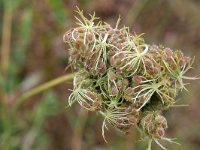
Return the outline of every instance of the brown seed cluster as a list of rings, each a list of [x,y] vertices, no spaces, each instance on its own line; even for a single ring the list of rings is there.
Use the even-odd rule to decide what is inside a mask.
[[[119,130],[125,133],[129,132],[131,126],[136,126],[147,136],[157,141],[159,139],[165,139],[164,134],[167,127],[167,120],[161,115],[162,111],[167,109],[175,103],[175,98],[182,89],[185,89],[184,79],[194,79],[196,78],[186,77],[185,74],[191,67],[193,60],[186,56],[180,51],[174,51],[169,48],[155,45],[147,45],[141,36],[131,34],[128,27],[118,28],[119,20],[118,20],[114,29],[108,23],[103,23],[96,18],[94,13],[89,20],[83,15],[83,11],[77,10],[80,18],[76,17],[78,26],[67,31],[64,35],[63,39],[69,46],[70,63],[78,70],[74,78],[74,88],[69,98],[69,103],[70,107],[76,100],[81,106],[90,111],[99,112],[104,118],[102,129],[102,134],[105,140],[104,130],[107,129],[107,124],[110,124]]]
[[[154,113],[150,112],[148,112],[146,116],[141,120],[141,124],[142,128],[146,133],[147,134],[152,138],[161,139],[163,138],[165,134],[165,130],[167,129],[167,121],[164,117],[159,114]]]

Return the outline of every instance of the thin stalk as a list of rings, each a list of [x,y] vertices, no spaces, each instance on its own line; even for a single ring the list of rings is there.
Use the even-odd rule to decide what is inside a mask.
[[[1,60],[0,58],[1,62],[0,61],[1,65],[1,69],[3,73],[4,72],[5,73],[7,69],[9,63],[10,47],[11,32],[12,22],[12,14],[13,16],[11,5],[11,1],[6,2],[5,0],[4,2],[4,9],[3,20],[2,31],[2,35],[1,52]]]
[[[12,21],[13,12],[12,7],[12,2],[8,0],[4,0],[3,3],[4,7],[2,26],[2,37],[0,53],[0,74],[5,81],[6,77],[6,74],[9,62],[10,48],[11,35]],[[9,131],[10,124],[10,120],[8,118],[9,109],[7,103],[7,92],[6,94],[4,87],[0,88],[0,106],[2,110],[1,115],[0,113],[0,118],[3,120],[2,125],[5,126],[7,131]],[[8,143],[10,142],[8,141],[7,141]]]
[[[21,96],[17,102],[15,106],[16,108],[16,109],[29,98],[44,91],[57,85],[63,82],[73,79],[75,73],[71,73],[71,74],[61,76],[57,78],[47,82],[28,91],[21,95]]]

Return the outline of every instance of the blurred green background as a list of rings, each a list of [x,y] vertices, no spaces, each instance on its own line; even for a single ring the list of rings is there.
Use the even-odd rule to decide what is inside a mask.
[[[71,93],[67,90],[73,86],[71,81],[64,83],[44,92],[29,98],[18,106],[19,98],[23,93],[40,84],[65,74],[69,74],[71,70],[64,71],[68,61],[67,48],[62,39],[63,33],[75,25],[74,11],[76,4],[87,13],[96,12],[97,16],[114,26],[114,25],[120,13],[122,20],[121,25],[129,26],[132,32],[138,34],[145,33],[144,37],[147,43],[156,44],[160,44],[175,49],[179,49],[191,57],[195,56],[194,69],[187,74],[191,76],[200,75],[200,36],[200,0],[92,0],[0,0],[0,70],[0,150],[107,150],[141,150],[145,149],[145,144],[140,142],[139,133],[133,128],[129,135],[122,135],[111,128],[106,134],[109,143],[105,143],[101,135],[101,128],[102,118],[95,114],[89,113],[75,105],[71,108],[66,109],[68,94]],[[179,104],[189,104],[189,107],[182,107],[172,108],[164,114],[168,120],[169,127],[166,137],[176,137],[181,146],[164,143],[165,146],[173,150],[200,150],[200,94],[199,90],[200,82],[197,80],[188,85],[189,92],[184,91],[178,98],[180,100]],[[157,145],[153,145],[153,150],[159,149]]]

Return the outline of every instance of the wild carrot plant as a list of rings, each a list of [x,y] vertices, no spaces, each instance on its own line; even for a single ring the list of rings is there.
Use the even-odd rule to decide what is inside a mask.
[[[83,11],[77,8],[76,12],[80,16],[76,17],[77,23],[77,27],[71,29],[64,34],[63,39],[69,46],[70,63],[78,70],[74,78],[74,88],[69,98],[69,105],[71,106],[74,102],[78,102],[85,109],[101,114],[104,119],[102,126],[102,134],[105,141],[105,129],[108,129],[108,123],[123,133],[128,133],[131,126],[135,126],[149,142],[148,149],[150,150],[152,141],[155,141],[163,150],[165,147],[161,145],[160,141],[163,140],[174,143],[173,139],[165,138],[165,131],[168,127],[166,118],[162,115],[162,111],[170,108],[176,101],[177,95],[185,88],[184,79],[196,79],[196,78],[184,76],[185,74],[191,67],[193,60],[186,56],[180,51],[174,51],[169,48],[161,46],[146,44],[144,40],[141,36],[131,34],[128,27],[118,28],[120,18],[117,22],[115,28],[113,28],[108,24],[99,20],[99,18],[95,17],[95,13],[88,19],[84,16]]]

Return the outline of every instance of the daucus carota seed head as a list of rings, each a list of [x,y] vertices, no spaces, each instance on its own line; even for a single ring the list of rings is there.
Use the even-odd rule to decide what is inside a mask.
[[[108,123],[117,129],[125,133],[129,132],[130,126],[137,126],[140,131],[152,141],[153,140],[163,148],[163,146],[156,140],[160,139],[172,142],[170,139],[164,137],[165,129],[167,129],[167,121],[164,116],[161,115],[161,112],[170,108],[176,101],[176,97],[182,89],[186,89],[184,79],[196,79],[196,78],[184,76],[185,74],[191,67],[193,63],[193,59],[185,55],[180,51],[173,51],[172,49],[161,46],[146,44],[141,35],[131,34],[127,27],[119,28],[119,18],[114,29],[109,24],[101,22],[93,13],[88,20],[84,15],[83,12],[78,7],[76,11],[80,17],[76,17],[77,21],[77,27],[71,29],[64,34],[63,39],[69,46],[70,63],[77,71],[73,81],[74,88],[69,98],[69,103],[70,107],[76,101],[84,108],[90,111],[94,111],[100,113],[104,118],[102,129],[102,133],[104,140],[106,140],[104,133]]]

